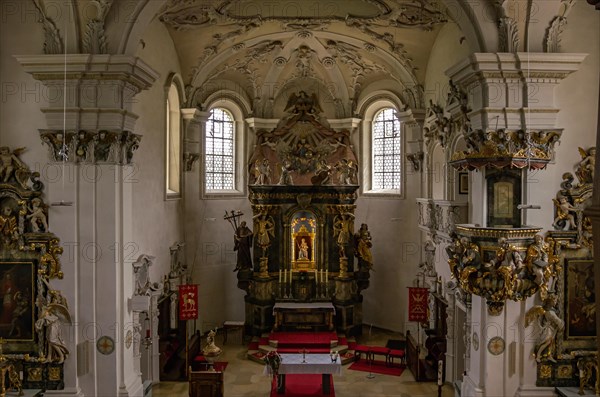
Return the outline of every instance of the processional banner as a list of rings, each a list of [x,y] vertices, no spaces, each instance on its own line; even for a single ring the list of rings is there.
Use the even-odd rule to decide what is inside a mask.
[[[179,285],[179,316],[180,320],[189,320],[198,318],[198,285],[194,284],[188,285]]]
[[[422,322],[427,320],[428,300],[428,288],[409,287],[409,301],[408,299],[409,306],[408,321]]]

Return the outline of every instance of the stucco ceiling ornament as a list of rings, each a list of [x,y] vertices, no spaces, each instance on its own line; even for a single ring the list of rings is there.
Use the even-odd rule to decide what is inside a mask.
[[[182,6],[177,4],[186,2],[171,2],[158,16],[159,20],[171,26],[177,30],[202,27],[204,26],[217,24],[224,17],[211,6],[201,5],[186,5]]]
[[[385,42],[388,46],[389,50],[396,56],[398,61],[410,71],[413,73],[414,81],[418,81],[414,75],[415,69],[412,63],[412,59],[408,55],[402,43],[396,42],[393,35],[389,32],[379,33],[370,28],[372,24],[360,19],[354,17],[348,16],[345,21],[346,25],[357,29],[367,35],[376,40]]]
[[[555,18],[553,18],[546,32],[544,43],[544,51],[549,53],[556,52],[560,52],[560,43],[563,30],[567,23],[567,17],[576,1],[577,0],[561,0],[558,12]]]
[[[429,31],[432,30],[435,25],[439,24],[446,23],[448,20],[445,14],[435,9],[433,5],[424,0],[408,2],[404,1],[396,1],[397,5],[389,14],[384,17],[387,21],[389,26],[401,28],[418,28]]]
[[[224,64],[221,69],[217,70],[205,79],[204,81],[208,82],[222,74],[228,71],[234,70],[248,77],[256,95],[259,76],[257,72],[257,69],[252,67],[255,62],[263,63],[267,63],[267,55],[268,55],[279,50],[283,47],[283,43],[278,40],[265,40],[246,48],[246,52],[244,56],[236,59],[232,64]],[[193,69],[191,79],[193,82],[200,71],[200,67],[198,67]]]
[[[106,16],[108,13],[112,4],[112,0],[96,0],[89,3],[95,7],[95,14],[88,21],[86,25],[86,30],[83,39],[82,45],[84,53],[99,54],[105,54],[107,51],[107,37],[106,39],[104,28]]]
[[[47,15],[44,4],[42,0],[32,0],[39,14],[38,21],[43,24],[44,36],[44,42],[43,49],[45,54],[60,54],[64,53],[64,48],[62,39],[59,30],[52,19]]]
[[[513,53],[519,51],[519,36],[517,22],[513,19],[509,17],[501,17],[498,22],[499,36],[499,48],[500,52],[506,52]]]

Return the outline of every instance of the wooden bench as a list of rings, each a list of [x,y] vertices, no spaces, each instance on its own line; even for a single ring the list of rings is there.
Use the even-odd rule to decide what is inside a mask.
[[[223,322],[223,329],[224,335],[223,344],[226,344],[228,333],[228,331],[239,329],[241,329],[241,344],[245,343],[244,342],[245,336],[245,322],[243,321],[236,321],[228,320]]]
[[[359,361],[361,357],[361,354],[365,353],[365,358],[368,362],[370,358],[370,347],[365,345],[356,345],[354,349],[355,353],[355,356],[354,361]]]
[[[406,355],[406,351],[402,349],[390,349],[386,359],[386,364],[390,365],[388,366],[393,366],[393,360],[394,358],[398,358],[401,360],[401,364],[405,364]]]
[[[374,361],[374,356],[376,355],[380,355],[385,356],[386,364],[388,360],[388,355],[390,351],[390,349],[386,347],[378,346],[371,346],[370,349],[371,362]]]

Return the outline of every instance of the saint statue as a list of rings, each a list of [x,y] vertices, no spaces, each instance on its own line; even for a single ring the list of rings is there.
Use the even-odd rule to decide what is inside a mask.
[[[309,260],[309,256],[308,251],[309,247],[307,243],[306,242],[305,238],[301,238],[301,242],[298,246],[299,252],[298,256],[298,260]]]
[[[247,227],[245,221],[242,221],[235,233],[234,238],[234,250],[237,251],[237,259],[236,266],[233,272],[240,270],[248,269],[252,269],[252,259],[250,250],[252,245],[253,235],[252,230]]]

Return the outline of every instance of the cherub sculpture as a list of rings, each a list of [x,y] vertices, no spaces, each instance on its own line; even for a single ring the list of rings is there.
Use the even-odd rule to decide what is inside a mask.
[[[38,305],[40,312],[39,318],[35,323],[36,330],[41,331],[45,331],[46,353],[46,360],[49,362],[63,363],[69,353],[65,342],[63,341],[60,327],[62,322],[71,325],[71,319],[65,298],[61,295],[59,291],[51,290],[49,292],[50,297],[48,301],[44,299],[38,300]]]
[[[583,148],[579,147],[578,149],[580,154],[582,158],[581,162],[577,166],[576,174],[578,178],[581,185],[588,183],[593,183],[595,164],[596,147],[592,147],[586,152]]]
[[[37,198],[32,198],[31,203],[32,207],[27,209],[30,211],[30,214],[25,217],[30,220],[32,230],[34,233],[41,232],[48,232],[48,226],[46,216],[43,208],[41,199]]]
[[[558,200],[553,198],[553,201],[556,207],[557,213],[553,223],[553,227],[557,230],[561,230],[564,229],[565,221],[569,222],[568,223],[568,230],[576,229],[576,224],[575,217],[570,212],[576,212],[577,208],[573,206],[568,202],[567,197],[561,196]]]
[[[23,168],[27,168],[20,160],[17,156],[25,150],[25,148],[17,148],[11,154],[9,147],[3,145],[0,149],[0,182],[7,183],[17,168],[18,169]]]
[[[540,333],[535,348],[534,354],[537,362],[544,360],[555,362],[554,356],[555,348],[555,340],[556,334],[564,329],[564,321],[556,314],[555,309],[558,299],[556,293],[550,293],[546,298],[541,306],[539,305],[534,306],[525,314],[525,327],[529,326],[533,321],[537,321],[540,328]]]

